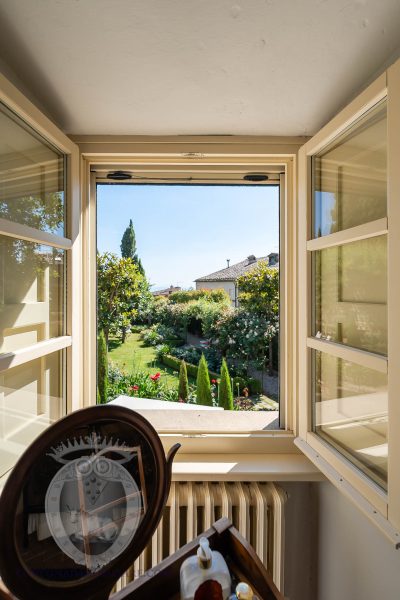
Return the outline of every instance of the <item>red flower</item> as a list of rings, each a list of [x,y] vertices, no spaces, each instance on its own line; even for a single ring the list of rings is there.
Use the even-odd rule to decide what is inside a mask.
[[[216,379],[212,379],[211,382],[213,384],[217,384],[217,380]]]
[[[158,371],[156,374],[148,376],[150,377],[152,381],[157,381],[161,376],[161,375]]]
[[[133,391],[137,391],[139,390],[139,386],[138,385],[134,385],[130,387],[130,390]]]

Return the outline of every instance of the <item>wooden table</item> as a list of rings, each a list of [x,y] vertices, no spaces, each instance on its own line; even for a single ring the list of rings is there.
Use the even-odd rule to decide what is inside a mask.
[[[180,576],[180,567],[185,559],[196,554],[200,537],[206,537],[209,541],[211,549],[220,551],[227,562],[230,571],[238,580],[248,582],[260,600],[284,600],[284,596],[279,591],[273,582],[271,577],[251,546],[238,532],[227,518],[222,518],[203,534],[183,547],[171,556],[117,593],[111,596],[109,600],[148,600],[152,598],[159,600],[179,600]]]

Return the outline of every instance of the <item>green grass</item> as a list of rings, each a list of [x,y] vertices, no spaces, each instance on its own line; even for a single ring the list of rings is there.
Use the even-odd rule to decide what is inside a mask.
[[[169,387],[177,387],[179,378],[179,374],[157,361],[155,349],[153,346],[144,346],[139,333],[132,333],[127,336],[126,340],[123,344],[115,338],[110,338],[109,343],[109,357],[114,364],[121,370],[130,373],[140,370],[149,374],[161,373],[162,381]]]

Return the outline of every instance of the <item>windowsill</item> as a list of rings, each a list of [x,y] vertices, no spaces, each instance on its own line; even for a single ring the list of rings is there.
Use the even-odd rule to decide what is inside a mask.
[[[148,419],[159,433],[203,433],[234,434],[270,432],[283,432],[279,428],[279,411],[226,411],[217,408],[189,405],[182,407],[174,402],[147,400],[149,408],[142,408],[143,403],[142,399],[125,396],[120,396],[109,404],[123,406],[138,412]]]
[[[178,481],[268,481],[321,481],[325,479],[321,472],[302,454],[282,454],[278,453],[246,454],[187,454],[178,452],[175,458],[173,466],[173,480]]]
[[[149,405],[157,408],[140,408],[142,402],[135,402],[134,398],[121,397],[110,403],[129,407],[146,418],[153,426],[159,434],[166,453],[174,443],[180,443],[181,447],[174,461],[173,470],[173,480],[191,481],[322,481],[324,477],[311,461],[302,454],[294,444],[294,436],[292,432],[278,429],[279,423],[278,411],[257,412],[210,410],[203,407],[193,407],[180,410],[175,403],[164,403],[165,409],[158,409],[159,404],[148,401]]]

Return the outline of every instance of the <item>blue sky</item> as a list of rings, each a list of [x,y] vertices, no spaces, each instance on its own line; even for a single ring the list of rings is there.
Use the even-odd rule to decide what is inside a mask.
[[[244,259],[249,255],[264,256],[274,251],[279,251],[279,188],[269,186],[249,186],[99,185],[97,191],[97,244],[99,252],[110,251],[120,255],[120,244],[123,233],[132,218],[134,225],[138,252],[149,280],[155,290],[177,284],[184,288],[195,287],[194,279],[226,267],[226,259],[230,259],[231,265]]]

